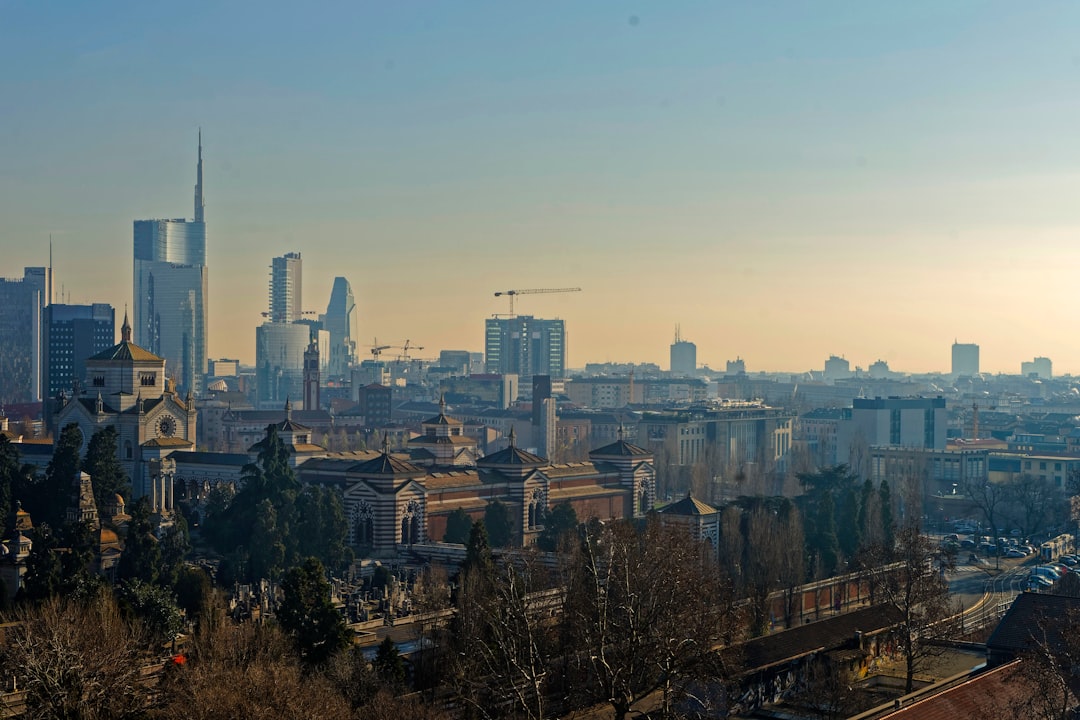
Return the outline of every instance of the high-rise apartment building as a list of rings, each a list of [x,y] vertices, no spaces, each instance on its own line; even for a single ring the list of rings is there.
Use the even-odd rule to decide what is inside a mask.
[[[33,402],[42,399],[43,386],[41,330],[44,308],[52,301],[52,267],[26,267],[22,278],[0,280],[0,403],[18,403]]]
[[[697,365],[696,344],[682,339],[680,327],[676,325],[674,344],[670,345],[670,370],[673,375],[682,376],[692,376],[696,374]]]
[[[560,319],[546,320],[525,315],[506,318],[490,318],[485,321],[485,372],[502,375],[517,374],[522,382],[531,384],[532,375],[548,375],[554,378],[564,378],[566,368],[566,335],[564,321]]]
[[[62,392],[71,394],[75,381],[82,382],[86,375],[86,360],[115,345],[115,311],[110,304],[95,303],[91,305],[52,304],[47,307],[43,324],[44,370],[46,397],[55,398]]]
[[[270,322],[292,323],[302,319],[302,256],[297,252],[283,255],[272,259],[269,302]]]
[[[952,349],[952,375],[957,377],[964,376],[974,376],[979,374],[980,363],[979,352],[979,345],[972,343],[962,343],[954,342]]]
[[[326,313],[321,318],[323,328],[330,333],[330,347],[328,369],[330,375],[336,377],[347,377],[352,366],[357,363],[356,346],[358,331],[356,304],[351,287],[347,279],[343,277],[335,277]]]
[[[171,376],[181,390],[200,394],[207,363],[208,272],[206,262],[206,233],[204,216],[201,132],[198,149],[197,178],[194,196],[194,219],[138,220],[134,222],[134,337],[137,344],[166,360]]]

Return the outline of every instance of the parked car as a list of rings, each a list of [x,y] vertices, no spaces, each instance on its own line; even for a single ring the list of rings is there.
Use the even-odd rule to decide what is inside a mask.
[[[1060,557],[1060,562],[1067,566],[1071,568],[1076,565],[1077,565],[1077,561],[1072,558],[1067,556]]]
[[[957,534],[948,534],[944,536],[943,540],[948,541],[959,542],[959,538]]]
[[[1027,589],[1030,590],[1037,591],[1053,587],[1053,582],[1048,579],[1038,576],[1029,576],[1027,583]]]
[[[965,549],[970,550],[976,547],[975,543],[969,539],[965,539],[960,542],[961,549]]]
[[[1016,548],[1009,548],[1004,552],[1004,557],[1009,558],[1022,558],[1026,556],[1024,552],[1021,551]]]
[[[1040,565],[1032,568],[1031,573],[1032,576],[1043,577],[1055,582],[1060,579],[1061,573],[1055,568],[1048,565]]]

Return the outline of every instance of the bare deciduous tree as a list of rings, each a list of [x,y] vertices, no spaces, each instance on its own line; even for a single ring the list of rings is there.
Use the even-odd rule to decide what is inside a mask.
[[[32,609],[22,609],[14,616],[18,624],[9,628],[2,658],[5,676],[15,678],[17,686],[25,692],[25,718],[79,718],[87,720],[140,717],[146,710],[146,691],[142,684],[143,670],[157,660],[148,651],[145,635],[138,626],[126,621],[108,591],[103,592],[86,602],[53,598]]]
[[[879,565],[875,572],[879,573],[878,590],[883,601],[893,605],[900,611],[900,625],[896,630],[899,647],[905,661],[905,693],[912,692],[914,675],[924,668],[929,660],[940,655],[944,649],[936,641],[957,637],[959,629],[958,609],[952,604],[948,584],[941,572],[950,560],[930,539],[922,535],[916,524],[908,523],[898,530],[892,565]]]
[[[571,658],[586,679],[579,686],[595,700],[609,702],[617,719],[621,720],[641,698],[662,689],[666,706],[670,698],[678,697],[691,681],[711,677],[714,684],[725,672],[713,666],[715,646],[728,640],[735,631],[733,599],[704,546],[690,536],[686,528],[669,526],[652,519],[642,532],[628,522],[590,525],[566,580],[567,594],[564,618],[575,644]]]

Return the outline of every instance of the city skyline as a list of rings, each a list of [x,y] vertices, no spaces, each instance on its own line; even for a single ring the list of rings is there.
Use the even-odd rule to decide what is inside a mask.
[[[1080,70],[1069,36],[1080,10],[1060,2],[1022,11],[1006,3],[884,6],[829,1],[810,8],[684,4],[659,7],[553,5],[521,11],[481,2],[453,9],[331,5],[322,13],[298,13],[283,4],[254,19],[240,8],[196,4],[189,12],[119,3],[108,10],[12,6],[0,31],[0,57],[21,73],[0,79],[0,93],[19,109],[0,143],[9,170],[0,181],[2,276],[19,277],[24,266],[46,266],[48,236],[54,236],[57,301],[131,306],[130,222],[141,217],[173,217],[191,191],[190,151],[197,128],[206,130],[206,200],[214,227],[206,258],[211,272],[208,356],[255,360],[254,332],[266,303],[265,258],[291,251],[304,253],[309,312],[325,309],[335,276],[348,278],[360,309],[358,342],[412,340],[430,349],[482,349],[484,320],[507,309],[494,291],[579,285],[584,293],[521,298],[517,313],[566,320],[570,368],[603,361],[666,362],[675,323],[713,370],[740,356],[752,372],[816,370],[834,352],[865,368],[880,357],[898,372],[949,371],[949,347],[955,337],[980,344],[982,371],[1014,373],[1035,355],[1053,359],[1055,374],[1080,373],[1080,342],[1066,333],[1075,303],[1070,273],[1079,227],[1075,84]],[[310,39],[284,44],[298,22]],[[163,39],[144,31],[166,23],[175,31]],[[194,49],[178,38],[200,36]]]

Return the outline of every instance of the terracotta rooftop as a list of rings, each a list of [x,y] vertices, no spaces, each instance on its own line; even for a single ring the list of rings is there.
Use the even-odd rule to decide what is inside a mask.
[[[966,681],[893,712],[879,717],[894,720],[958,720],[962,718],[1007,717],[1005,711],[1014,701],[1021,700],[1032,691],[1018,680],[1020,661],[1014,662],[973,676]]]

